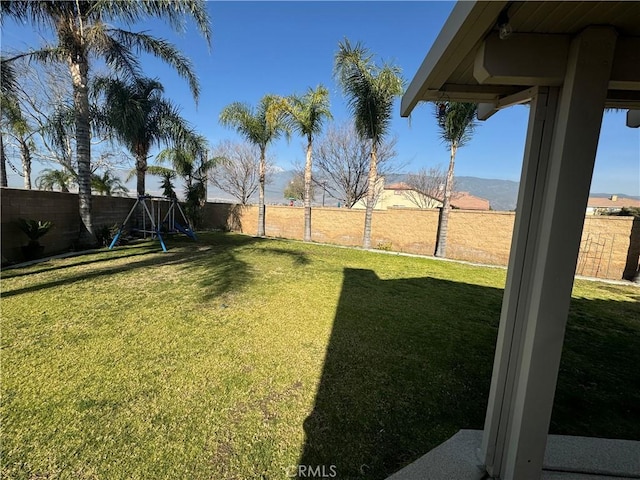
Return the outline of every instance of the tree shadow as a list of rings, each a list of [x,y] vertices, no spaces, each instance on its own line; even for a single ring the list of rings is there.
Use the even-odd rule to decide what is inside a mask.
[[[432,278],[381,280],[372,271],[346,268],[343,284],[313,410],[304,422],[305,440],[298,463],[310,472],[336,472],[339,479],[382,479],[415,460],[463,428],[483,429],[503,290]],[[640,309],[637,303],[597,301],[574,299],[565,347],[552,426],[552,433],[570,432],[574,434],[627,438],[640,437],[640,381],[634,365],[640,362],[640,350],[638,346]],[[584,310],[597,318],[586,331]],[[581,376],[590,376],[590,383],[585,387],[579,381]],[[635,389],[621,389],[619,385],[636,385]],[[614,380],[607,372],[613,369],[617,372]],[[601,416],[603,408],[610,414]],[[314,478],[308,474],[299,478]]]
[[[3,270],[1,276],[4,279],[15,278],[66,269],[74,267],[100,263],[113,260],[116,258],[128,258],[146,255],[152,252],[147,244],[142,245],[129,246],[124,253],[119,252],[118,256],[107,256],[99,258],[86,259],[86,255],[94,255],[95,251],[89,254],[82,254],[72,257],[61,258],[60,260],[66,260],[70,262],[66,264],[59,264],[58,259],[47,260],[34,265],[34,267],[24,271],[21,267],[15,267]]]
[[[46,268],[29,267],[25,270],[20,269],[12,270],[9,275],[2,274],[5,279],[41,273],[60,272],[55,278],[48,277],[23,288],[7,289],[3,284],[2,295],[8,297],[53,288],[71,285],[75,283],[139,269],[150,269],[161,266],[172,265],[184,272],[198,271],[198,287],[202,292],[202,300],[206,301],[229,292],[237,292],[250,282],[254,275],[252,267],[240,257],[243,248],[264,244],[259,247],[263,252],[290,257],[296,265],[305,265],[309,263],[308,256],[304,253],[291,249],[269,246],[266,240],[257,237],[220,233],[200,235],[198,244],[184,237],[175,237],[170,240],[168,252],[160,252],[159,247],[155,250],[149,243],[133,247],[125,247],[127,251],[118,250],[102,253],[100,258],[74,257],[70,263],[62,265],[50,265]],[[111,263],[120,259],[131,259],[135,257],[143,257],[139,260],[116,265]],[[70,268],[94,265],[95,269],[73,272]]]
[[[205,290],[204,297],[209,298],[241,287],[252,278],[250,267],[238,258],[236,250],[263,240],[248,236],[214,234],[201,237],[200,242],[194,243],[189,239],[178,237],[172,239],[168,252],[150,249],[147,243],[145,252],[136,252],[130,255],[117,251],[110,255],[107,251],[102,258],[89,260],[78,257],[78,261],[63,266],[44,269],[29,270],[5,277],[6,278],[66,269],[53,279],[49,278],[22,288],[10,289],[3,288],[2,295],[6,297],[69,285],[100,277],[106,277],[116,274],[139,269],[152,268],[159,266],[172,265],[187,270],[204,267],[206,273],[201,276],[199,283]],[[144,259],[111,266],[110,261],[140,256]],[[96,269],[75,272],[67,270],[75,266],[84,266],[94,264]]]
[[[273,254],[288,257],[292,259],[294,264],[300,266],[309,265],[310,261],[308,257],[305,253],[291,249],[281,248],[264,248],[265,251]]]

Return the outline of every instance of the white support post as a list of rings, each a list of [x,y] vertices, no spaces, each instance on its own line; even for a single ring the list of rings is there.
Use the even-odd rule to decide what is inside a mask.
[[[509,271],[504,299],[482,449],[487,470],[491,476],[506,480],[539,479],[541,474],[571,294],[584,218],[616,43],[616,31],[608,27],[588,27],[572,41],[567,62],[566,75],[557,101],[555,89],[539,89],[532,105]]]
[[[533,249],[528,241],[536,236],[539,230],[542,207],[542,189],[536,190],[536,185],[543,185],[547,174],[549,156],[558,100],[558,88],[539,87],[534,92],[530,107],[528,129],[517,205],[517,209],[499,330],[482,446],[482,451],[488,473],[493,476],[499,476],[505,444],[510,405],[514,387],[516,370],[513,366],[517,364],[522,347],[524,316],[527,295],[530,289],[530,278],[525,274],[531,271],[533,260]]]

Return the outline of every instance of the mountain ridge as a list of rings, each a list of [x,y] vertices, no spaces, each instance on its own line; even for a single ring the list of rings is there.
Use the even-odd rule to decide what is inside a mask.
[[[511,180],[485,178],[470,176],[456,176],[455,181],[455,190],[467,192],[471,195],[489,200],[492,211],[512,211],[516,208],[519,186],[519,182]],[[265,200],[267,204],[285,205],[289,203],[288,199],[284,198],[284,190],[295,174],[294,170],[281,170],[271,175],[270,181],[265,188]],[[208,191],[208,201],[236,201],[233,196],[215,187],[210,185]],[[635,196],[619,193],[609,193],[591,192],[590,197],[603,197],[608,198],[612,195],[616,195],[621,198],[631,198],[640,200],[640,196]],[[387,174],[387,183],[401,182],[406,180],[407,174]],[[155,178],[149,176],[148,181],[150,194],[158,194]],[[325,199],[325,205],[334,207],[338,206],[338,200],[326,194]],[[315,204],[322,204],[322,189],[317,189]],[[257,193],[252,200],[257,203]],[[178,186],[177,190],[181,193],[182,187]],[[133,188],[135,192],[135,184]]]

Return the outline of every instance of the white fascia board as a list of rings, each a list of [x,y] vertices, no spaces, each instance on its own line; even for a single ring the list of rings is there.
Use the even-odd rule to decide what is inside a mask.
[[[402,98],[401,107],[401,116],[406,117],[410,115],[413,109],[428,90],[438,90],[447,80],[450,75],[476,44],[482,39],[489,29],[493,27],[500,12],[508,2],[504,1],[458,1]]]

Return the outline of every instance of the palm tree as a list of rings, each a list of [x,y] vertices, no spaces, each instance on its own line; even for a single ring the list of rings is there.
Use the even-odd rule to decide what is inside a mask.
[[[329,106],[329,91],[320,84],[314,91],[311,87],[302,97],[295,96],[289,97],[288,101],[290,106],[288,112],[292,128],[307,139],[306,160],[304,174],[304,202],[305,214],[304,241],[311,241],[311,227],[312,151],[314,136],[320,134],[325,120],[332,118]]]
[[[24,179],[24,188],[28,190],[32,189],[31,179],[32,151],[35,147],[32,137],[36,132],[31,127],[24,116],[19,102],[17,97],[11,94],[3,94],[0,98],[0,108],[5,125],[9,134],[17,143],[20,153],[22,168],[22,176]],[[2,144],[2,155],[5,156],[4,147]]]
[[[435,256],[440,257],[446,257],[446,245],[448,229],[448,220],[451,207],[451,196],[453,187],[455,158],[458,148],[465,145],[471,139],[475,126],[474,120],[476,113],[477,105],[471,103],[457,102],[443,102],[436,105],[436,116],[440,130],[441,139],[450,147],[450,160],[445,183],[443,205],[440,214],[438,229],[438,235]]]
[[[159,81],[147,78],[135,78],[128,82],[118,79],[100,78],[95,81],[95,90],[104,93],[105,103],[105,120],[113,135],[126,146],[136,160],[137,192],[139,196],[145,195],[145,178],[150,149],[153,145],[194,142],[195,134],[188,123],[180,115],[177,107],[163,96],[164,88]]]
[[[44,169],[36,179],[36,186],[38,189],[52,191],[57,188],[62,192],[69,193],[69,188],[76,183],[76,177],[74,174],[64,170]]]
[[[191,132],[191,134],[182,138],[182,142],[174,146],[164,149],[156,155],[156,162],[161,165],[166,163],[170,163],[177,174],[185,179],[188,188],[192,183],[195,177],[203,177],[215,166],[215,160],[208,160],[208,141],[204,136]]]
[[[380,67],[373,63],[372,54],[358,42],[353,48],[346,38],[344,42],[339,43],[339,49],[335,56],[334,75],[348,99],[348,105],[354,118],[356,132],[361,139],[368,139],[371,143],[367,198],[363,243],[363,248],[370,248],[371,242],[371,224],[376,192],[377,176],[377,151],[385,136],[388,132],[392,115],[392,109],[395,98],[401,96],[404,90],[404,82],[399,67],[386,64]]]
[[[3,57],[0,57],[0,110],[5,111],[5,105],[13,100],[16,87],[16,75],[12,64]],[[0,135],[0,187],[7,187],[8,185],[6,169],[7,162],[4,147],[4,143],[2,135]]]
[[[260,148],[259,181],[258,236],[265,236],[265,202],[266,150],[268,145],[283,134],[290,135],[284,116],[289,104],[282,98],[274,95],[265,95],[261,100],[255,110],[246,104],[235,102],[225,107],[220,114],[219,120],[222,125],[233,128],[248,141]]]
[[[101,0],[45,1],[15,0],[0,3],[2,16],[12,17],[19,21],[30,21],[34,26],[52,29],[57,38],[57,44],[13,57],[29,57],[42,62],[62,62],[67,64],[72,78],[75,119],[76,151],[78,166],[79,208],[81,220],[84,227],[81,232],[81,243],[95,243],[91,214],[91,143],[89,100],[88,92],[90,63],[95,58],[103,59],[112,70],[136,77],[140,71],[139,61],[133,53],[141,51],[154,55],[174,67],[178,74],[187,80],[194,96],[197,100],[199,88],[191,62],[166,40],[157,38],[144,32],[135,32],[111,25],[118,24],[130,26],[136,22],[148,18],[165,19],[174,30],[184,30],[184,17],[191,17],[206,40],[210,42],[210,23],[204,0],[183,0],[107,1]]]
[[[193,230],[199,222],[201,209],[205,204],[207,195],[208,175],[217,163],[218,158],[208,158],[208,141],[203,135],[195,135],[189,139],[188,143],[165,149],[156,155],[156,162],[162,164],[170,161],[176,174],[184,178],[186,183],[185,188],[186,214]],[[172,179],[163,174],[163,190],[168,191],[166,184]]]
[[[108,169],[101,176],[94,173],[92,176],[92,190],[101,195],[109,196],[126,194],[129,191],[118,177],[114,176]]]
[[[149,174],[161,177],[162,181],[160,186],[163,192],[163,196],[169,199],[176,199],[177,197],[173,181],[176,177],[176,173],[174,170],[160,166],[152,165],[148,167],[148,172]]]

